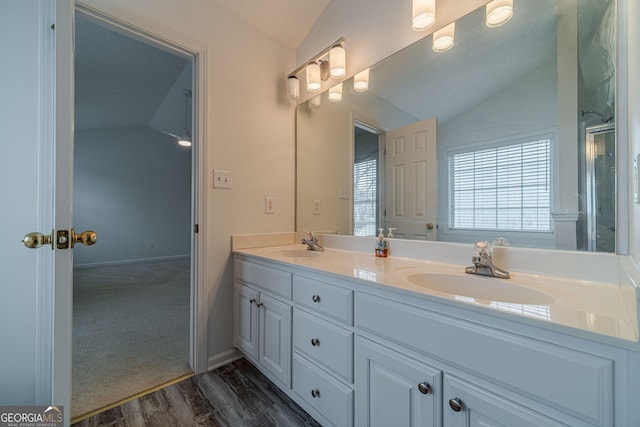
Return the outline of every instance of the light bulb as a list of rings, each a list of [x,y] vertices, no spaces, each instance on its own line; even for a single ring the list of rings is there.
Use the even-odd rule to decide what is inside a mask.
[[[416,31],[424,31],[431,27],[435,22],[436,4],[435,0],[413,0],[412,5],[412,28]]]

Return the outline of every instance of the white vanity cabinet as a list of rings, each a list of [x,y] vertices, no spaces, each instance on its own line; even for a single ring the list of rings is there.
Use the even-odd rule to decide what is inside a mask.
[[[358,292],[355,299],[356,327],[377,340],[430,366],[424,375],[429,375],[434,368],[442,371],[442,386],[434,382],[434,397],[442,396],[443,425],[447,427],[472,426],[614,426],[613,375],[613,360],[493,329],[364,292]],[[362,390],[372,393],[370,368],[357,367],[365,372],[356,378],[359,405],[357,409],[358,417],[370,402],[363,403]],[[399,406],[395,403],[379,403],[385,407],[375,411],[396,411]],[[393,381],[405,381],[405,374],[397,374]],[[364,356],[358,356],[358,364],[366,362]],[[361,346],[357,346],[357,355],[361,354]],[[414,384],[421,378],[412,378]],[[392,369],[385,371],[391,376]]]
[[[236,261],[236,282],[234,286],[234,344],[240,350],[251,360],[266,371],[271,378],[288,388],[291,386],[291,331],[292,307],[285,299],[290,299],[291,291],[291,273],[244,261]]]
[[[294,391],[335,426],[353,426],[353,360],[354,334],[352,326],[353,312],[353,291],[349,288],[334,285],[308,277],[293,275],[293,299],[296,306],[293,317],[293,364],[292,381]]]
[[[384,427],[388,426],[427,427],[442,425],[442,371],[410,357],[362,337],[358,337],[356,345],[356,384],[358,388],[355,410],[355,425],[359,427]]]
[[[408,291],[307,268],[303,266],[238,254],[235,261],[234,324],[234,344],[287,394],[325,426],[371,426],[502,427],[509,426],[640,427],[640,411],[635,403],[639,386],[640,353],[634,348],[540,326],[537,321],[519,322],[490,310],[472,309]]]

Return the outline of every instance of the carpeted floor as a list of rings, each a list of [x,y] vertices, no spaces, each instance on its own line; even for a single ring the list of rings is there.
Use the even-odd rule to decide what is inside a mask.
[[[71,416],[76,417],[106,406],[191,372],[188,364],[189,350],[189,293],[190,269],[189,259],[74,269],[73,317],[72,405]]]

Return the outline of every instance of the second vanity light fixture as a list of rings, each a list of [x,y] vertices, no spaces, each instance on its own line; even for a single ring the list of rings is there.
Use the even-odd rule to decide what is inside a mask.
[[[513,14],[513,0],[494,0],[486,4],[486,25],[491,28],[502,26],[512,18]],[[452,23],[433,33],[432,48],[435,52],[444,52],[449,50],[454,46],[455,38],[455,22]],[[415,8],[415,0],[414,1]]]
[[[306,90],[311,93],[321,92],[322,86],[322,81],[326,81],[329,77],[338,79],[346,76],[346,63],[345,38],[341,37],[303,65],[297,68],[287,76],[287,99],[294,100],[300,96],[300,85],[297,75],[304,70],[305,72]]]

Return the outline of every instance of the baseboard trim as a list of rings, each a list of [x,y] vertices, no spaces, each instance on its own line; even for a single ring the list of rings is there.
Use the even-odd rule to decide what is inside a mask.
[[[207,370],[210,371],[225,365],[239,359],[243,357],[243,356],[238,350],[234,348],[212,356],[208,356],[208,366]]]
[[[149,262],[157,262],[173,260],[189,258],[191,254],[183,254],[181,255],[174,255],[168,256],[147,258],[143,258],[124,260],[109,261],[92,263],[74,264],[73,268],[86,268],[106,266],[122,265],[127,264]]]

